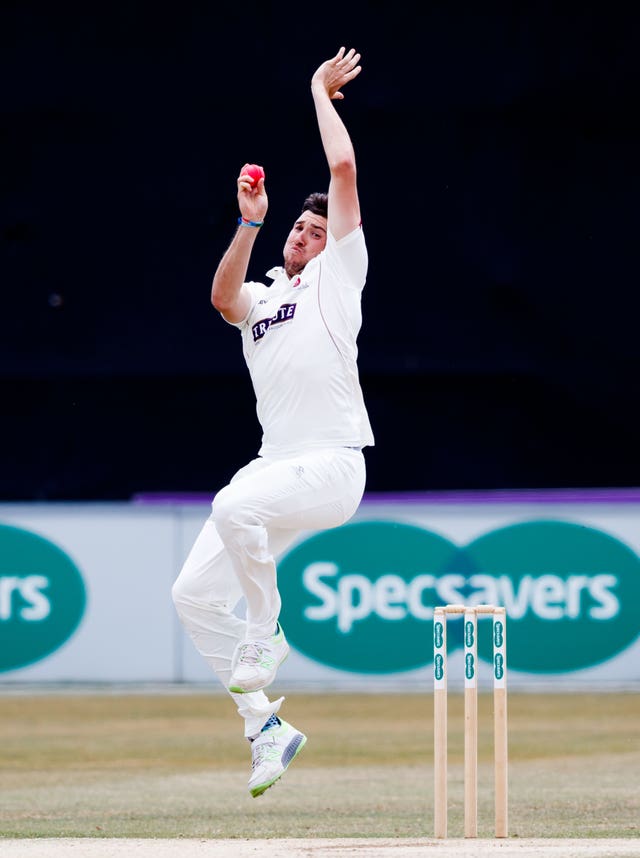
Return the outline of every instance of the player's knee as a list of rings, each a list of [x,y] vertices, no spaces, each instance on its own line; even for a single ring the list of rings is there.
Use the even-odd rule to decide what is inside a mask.
[[[215,497],[212,504],[212,513],[211,517],[221,538],[226,542],[235,533],[241,530],[249,523],[247,515],[242,503],[230,492],[225,488],[218,493]]]
[[[189,598],[189,588],[186,584],[183,576],[179,576],[174,583],[171,590],[171,596],[175,607],[179,614],[181,607]]]
[[[203,595],[200,591],[201,586],[198,586],[199,577],[193,574],[193,571],[187,560],[179,575],[173,584],[171,591],[171,596],[175,607],[180,615],[185,609],[198,604],[202,601]]]

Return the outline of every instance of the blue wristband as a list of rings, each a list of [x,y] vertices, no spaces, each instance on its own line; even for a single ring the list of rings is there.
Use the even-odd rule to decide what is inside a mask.
[[[238,224],[241,226],[257,228],[262,226],[265,221],[257,221],[247,220],[242,217],[238,217]]]

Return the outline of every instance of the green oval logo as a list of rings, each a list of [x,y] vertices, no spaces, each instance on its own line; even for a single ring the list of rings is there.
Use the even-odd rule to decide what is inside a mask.
[[[442,641],[443,629],[432,631],[434,606],[452,603],[501,605],[506,607],[507,661],[493,666],[501,677],[505,668],[531,673],[554,673],[574,671],[606,661],[633,643],[640,633],[640,620],[634,606],[640,603],[640,559],[629,547],[606,533],[582,525],[560,521],[531,521],[496,529],[462,548],[422,527],[387,521],[362,521],[317,534],[293,548],[279,563],[279,584],[283,598],[282,622],[291,643],[302,653],[333,668],[364,673],[388,673],[420,668],[433,662],[434,640]],[[463,647],[465,630],[460,620],[449,620],[448,651]],[[478,635],[478,657],[492,665],[492,636]],[[505,631],[500,624],[493,630],[501,644]]]
[[[481,587],[489,603],[504,604],[507,609],[507,668],[529,672],[564,672],[589,667],[606,660],[631,644],[638,636],[640,625],[636,608],[640,594],[640,559],[629,547],[603,532],[579,524],[557,521],[536,521],[512,525],[482,536],[465,549],[472,566],[483,571],[479,577],[472,576],[469,583]],[[481,654],[484,659],[491,661],[490,649],[488,645]]]
[[[78,627],[86,606],[86,592],[81,574],[70,558],[53,543],[33,533],[12,526],[0,525],[0,671],[13,670],[36,662],[52,653],[68,640]]]
[[[350,524],[313,536],[293,549],[279,564],[279,585],[283,593],[282,621],[287,636],[300,652],[325,664],[342,669],[366,673],[381,673],[413,669],[422,666],[426,660],[425,621],[432,620],[433,593],[438,575],[455,555],[457,549],[448,541],[419,527],[393,522],[362,522]]]
[[[470,680],[474,678],[475,672],[474,658],[471,653],[467,653],[465,657],[465,675],[466,679]]]

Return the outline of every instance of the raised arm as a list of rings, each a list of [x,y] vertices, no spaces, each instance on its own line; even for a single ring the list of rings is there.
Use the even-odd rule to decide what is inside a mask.
[[[361,56],[352,49],[345,53],[345,48],[341,47],[335,57],[322,63],[312,77],[311,87],[321,139],[330,171],[330,180],[328,196],[328,227],[336,241],[348,234],[360,224],[360,209],[357,191],[355,152],[348,132],[333,103],[344,98],[341,88],[359,74],[362,68],[358,64]]]
[[[211,302],[227,321],[234,323],[242,321],[246,316],[250,308],[250,295],[244,286],[251,254],[260,227],[238,225],[237,230],[214,275],[211,292]],[[247,175],[241,173],[237,180],[238,190],[238,200],[241,217],[248,222],[262,222],[267,212],[268,200],[262,177],[253,187]]]

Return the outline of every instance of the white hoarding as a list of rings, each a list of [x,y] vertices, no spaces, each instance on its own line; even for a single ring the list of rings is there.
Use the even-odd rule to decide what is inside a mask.
[[[448,602],[499,602],[507,607],[509,686],[527,688],[616,688],[640,685],[640,619],[636,608],[640,591],[640,492],[569,492],[367,496],[352,521],[332,532],[303,534],[279,561],[279,583],[283,599],[282,622],[293,651],[278,673],[277,685],[323,689],[431,690],[433,606]],[[0,683],[206,683],[217,688],[215,679],[179,625],[171,599],[171,586],[210,509],[209,499],[175,497],[125,503],[0,504]],[[461,676],[462,645],[453,626],[450,677]],[[481,639],[480,679],[490,673],[490,656],[484,659]]]

